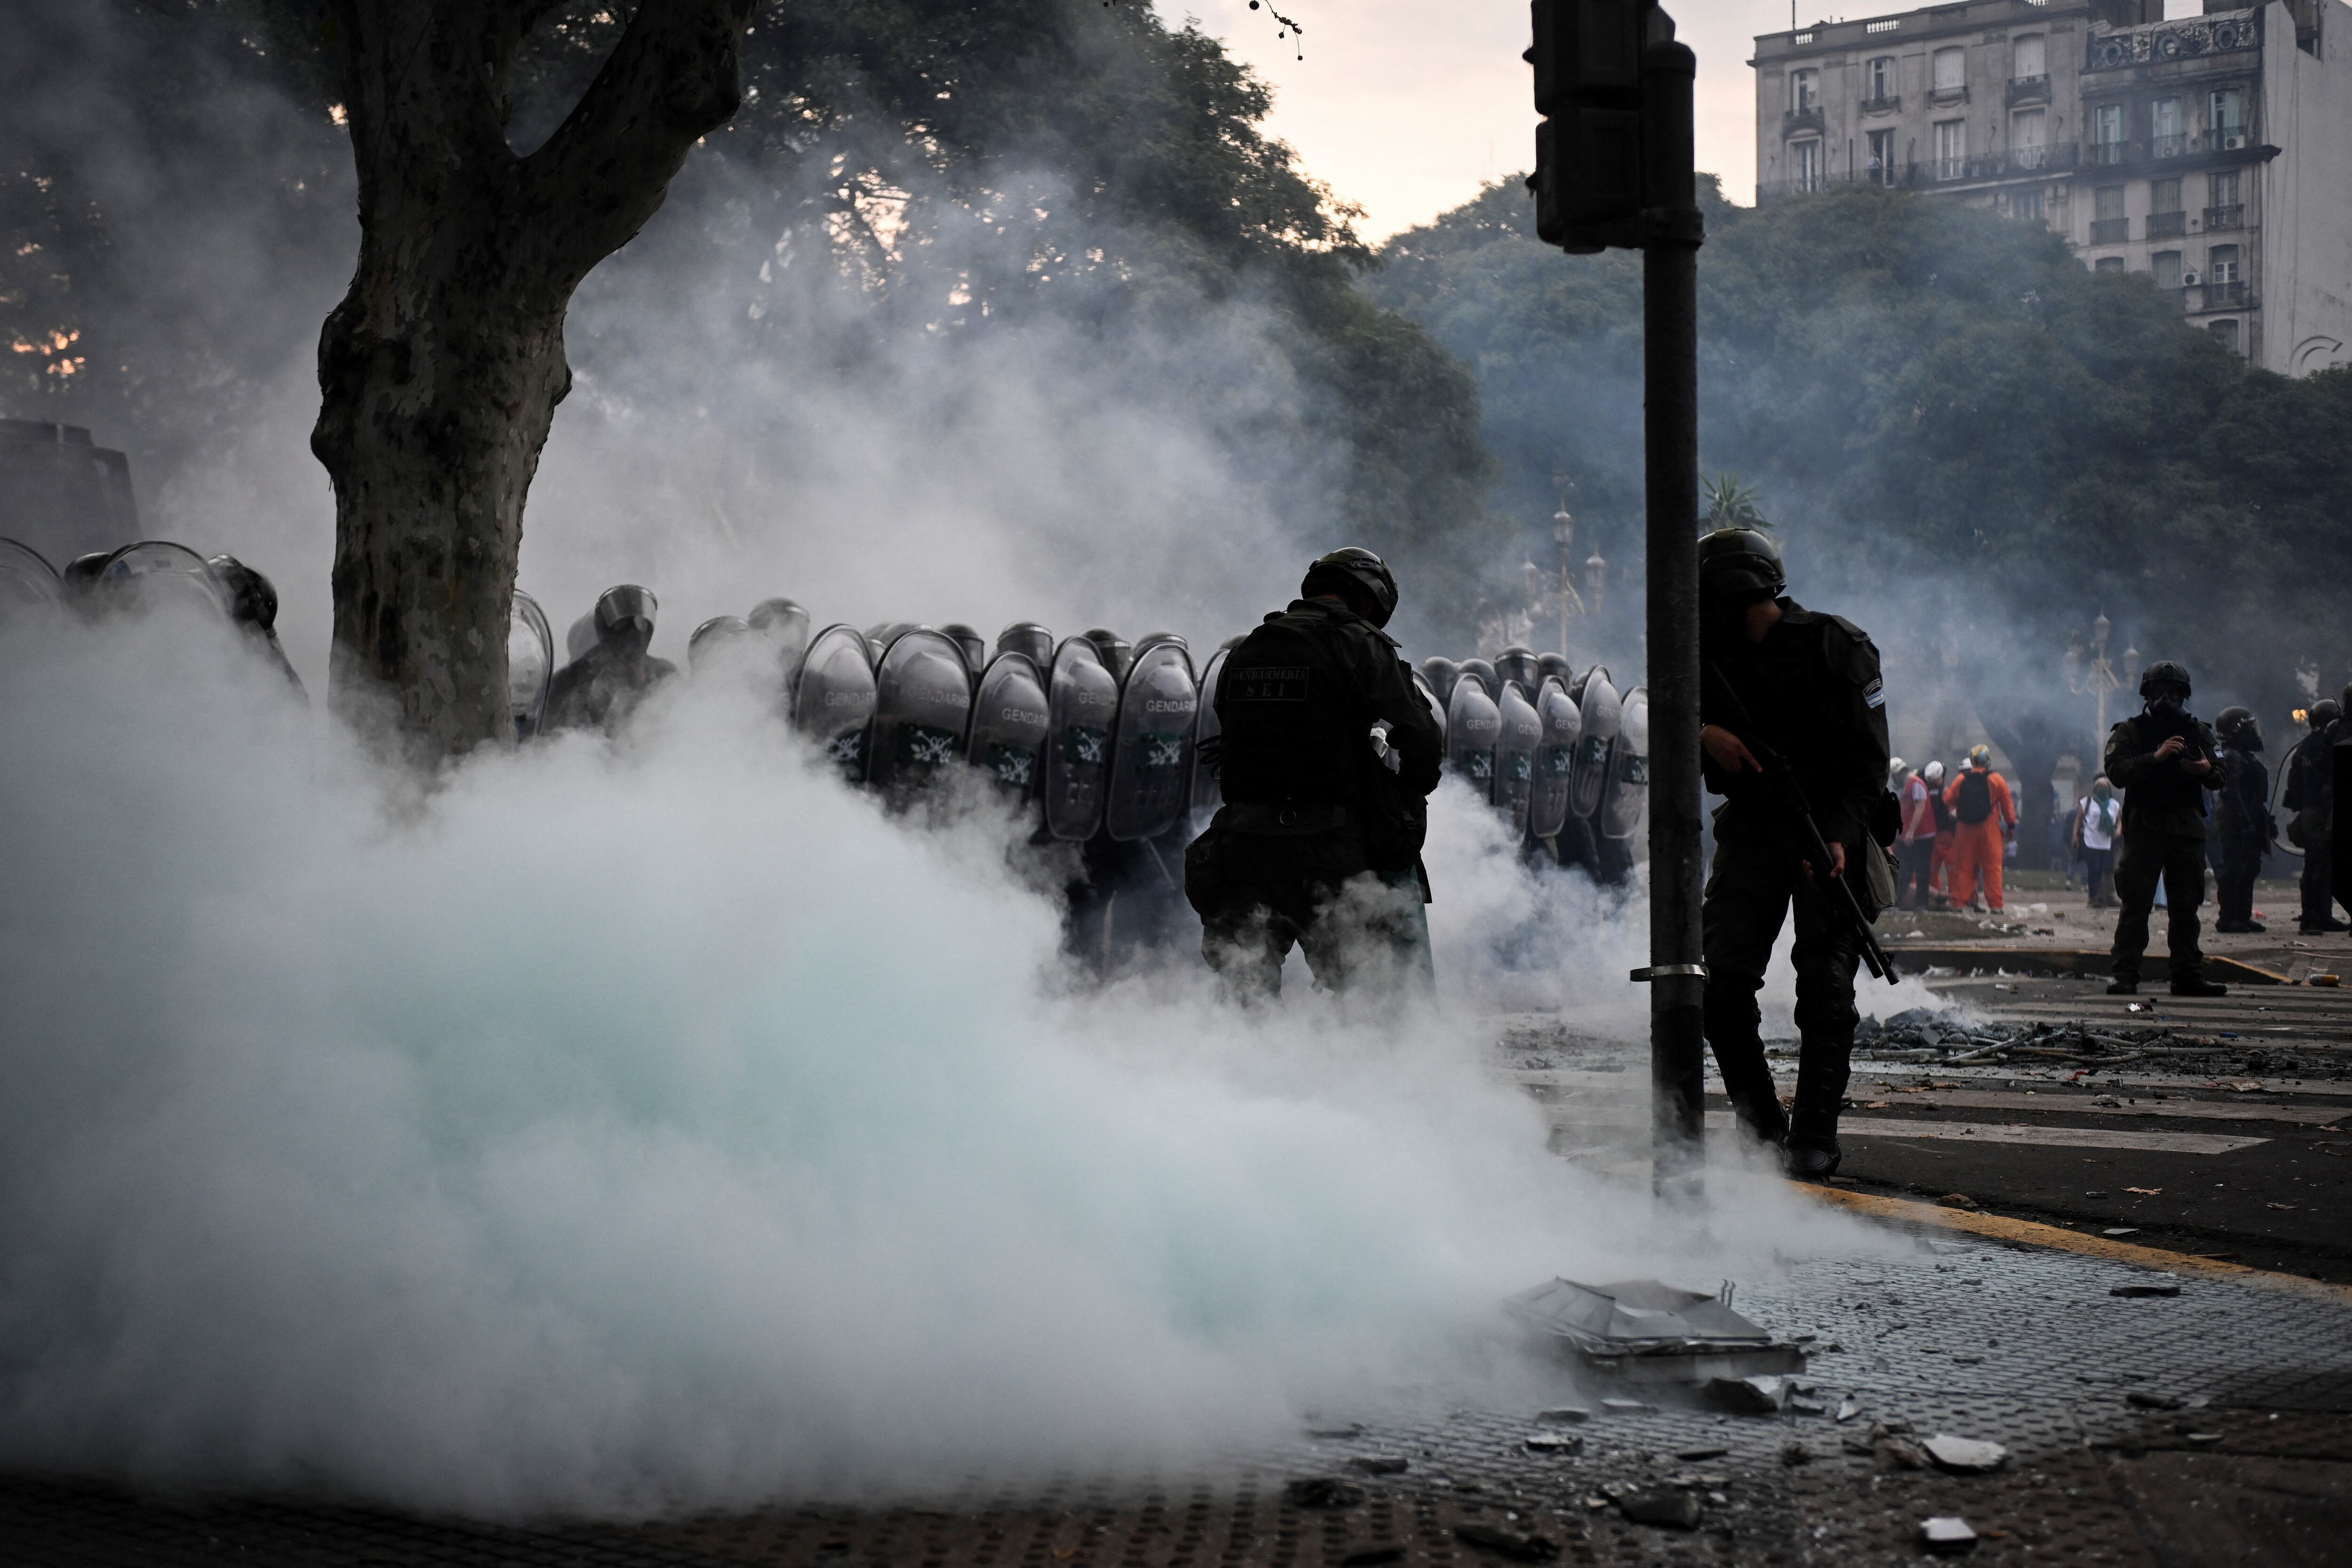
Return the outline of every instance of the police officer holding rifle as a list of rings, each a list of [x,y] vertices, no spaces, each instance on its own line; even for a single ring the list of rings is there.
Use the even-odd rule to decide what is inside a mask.
[[[1893,873],[1884,848],[1896,830],[1895,800],[1886,789],[1890,753],[1878,650],[1853,622],[1806,610],[1785,595],[1786,575],[1778,544],[1757,529],[1732,527],[1709,533],[1700,540],[1703,770],[1708,790],[1727,797],[1715,814],[1717,849],[1701,910],[1707,981],[1704,1028],[1740,1124],[1759,1141],[1783,1149],[1790,1176],[1820,1179],[1834,1174],[1842,1158],[1836,1134],[1855,1025],[1854,974],[1865,956],[1874,975],[1895,979],[1869,924],[1893,899]],[[1793,1116],[1782,1111],[1763,1051],[1757,997],[1779,931],[1792,907],[1801,1055]]]

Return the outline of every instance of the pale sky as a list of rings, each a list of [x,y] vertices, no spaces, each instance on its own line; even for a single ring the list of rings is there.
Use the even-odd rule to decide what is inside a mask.
[[[1306,169],[1367,209],[1366,237],[1379,240],[1471,198],[1481,183],[1530,165],[1535,126],[1529,68],[1519,57],[1529,42],[1528,0],[1275,0],[1275,7],[1306,26],[1301,61],[1267,8],[1251,12],[1247,0],[1157,0],[1159,13],[1174,23],[1191,16],[1272,85],[1277,97],[1268,129],[1296,148]],[[1699,169],[1723,174],[1727,194],[1743,204],[1753,200],[1754,154],[1753,72],[1747,64],[1756,34],[1789,27],[1789,0],[1668,0],[1678,34],[1698,55],[1697,146]],[[1807,0],[1805,20],[1825,14]],[[1874,14],[1865,5],[1838,15]]]

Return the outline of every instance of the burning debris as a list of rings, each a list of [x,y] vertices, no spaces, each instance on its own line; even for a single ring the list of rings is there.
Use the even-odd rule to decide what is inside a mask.
[[[1735,1381],[1803,1371],[1804,1351],[1732,1310],[1728,1283],[1718,1296],[1684,1290],[1651,1279],[1593,1286],[1557,1279],[1513,1297],[1507,1304],[1511,1313],[1538,1334],[1564,1343],[1583,1364],[1630,1383],[1705,1384],[1712,1380]]]

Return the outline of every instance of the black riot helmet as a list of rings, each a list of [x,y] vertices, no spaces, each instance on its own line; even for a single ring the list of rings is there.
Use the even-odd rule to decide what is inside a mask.
[[[1115,679],[1123,681],[1133,661],[1135,649],[1129,641],[1109,629],[1097,627],[1080,633],[1081,639],[1093,647],[1105,667],[1110,671]]]
[[[2325,730],[2342,717],[2344,710],[2342,705],[2333,699],[2320,699],[2307,710],[2307,720],[2311,732],[2315,735]]]
[[[266,632],[273,631],[279,598],[267,576],[226,553],[209,558],[207,562],[230,596],[232,618],[240,624]]]
[[[2247,751],[2261,751],[2263,747],[2254,714],[2242,706],[2234,706],[2221,710],[2215,722],[2218,737],[2223,743],[2235,745]]]
[[[657,604],[655,594],[639,585],[625,584],[608,589],[598,600],[593,616],[597,643],[642,655],[648,648],[654,632]]]
[[[2155,697],[2163,686],[2178,686],[2179,698],[2184,701],[2192,694],[2190,676],[2185,666],[2170,660],[2159,660],[2148,665],[2141,675],[2138,688],[2140,695],[2145,699]]]
[[[1385,627],[1398,605],[1399,593],[1393,574],[1380,555],[1360,547],[1344,547],[1317,559],[1309,567],[1301,584],[1301,597],[1309,598],[1334,592],[1352,605],[1369,602],[1366,617],[1376,626]]]
[[[1051,670],[1056,642],[1050,630],[1033,620],[1010,623],[997,635],[995,651],[1021,653],[1042,673]]]
[[[1517,683],[1531,700],[1542,683],[1539,663],[1532,650],[1519,645],[1513,645],[1499,652],[1493,662],[1499,677],[1506,682]]]
[[[1708,532],[1699,540],[1699,570],[1702,591],[1725,602],[1743,605],[1778,597],[1787,589],[1786,572],[1780,546],[1768,535],[1752,528],[1726,528]]]

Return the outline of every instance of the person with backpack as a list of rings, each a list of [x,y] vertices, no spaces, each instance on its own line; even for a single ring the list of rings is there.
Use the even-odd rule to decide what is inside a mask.
[[[1975,898],[1980,880],[1989,911],[2003,913],[2002,870],[2005,841],[2016,827],[2017,814],[2006,779],[1990,770],[1990,749],[1980,744],[1970,750],[1968,768],[1947,788],[1944,798],[1956,821],[1955,859],[1950,894],[1954,909],[1966,909]]]
[[[2219,789],[2222,780],[2220,747],[2210,729],[2186,711],[2192,686],[2184,665],[2159,660],[2143,672],[2139,690],[2147,705],[2142,714],[2122,720],[2111,730],[2105,751],[2105,774],[2126,791],[2116,890],[2121,907],[2113,946],[2111,995],[2137,995],[2157,887],[2160,880],[2167,894],[2172,995],[2187,997],[2221,997],[2227,988],[2203,979],[2197,911],[2205,895],[2207,792]]]

